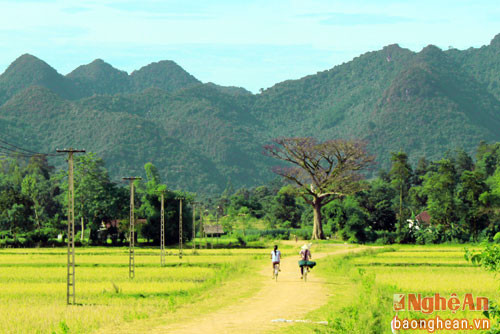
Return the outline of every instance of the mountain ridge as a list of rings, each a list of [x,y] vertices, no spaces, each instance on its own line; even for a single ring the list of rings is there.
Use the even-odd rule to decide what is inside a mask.
[[[37,57],[26,55],[0,76],[0,128],[24,136],[20,142],[37,142],[39,151],[53,150],[56,144],[61,147],[83,143],[103,157],[114,176],[128,172],[141,173],[143,164],[152,160],[171,186],[206,193],[222,192],[229,178],[235,187],[258,185],[273,177],[269,167],[277,163],[262,154],[262,146],[273,138],[283,136],[313,136],[321,140],[341,137],[365,140],[371,153],[377,155],[378,167],[388,168],[390,152],[405,149],[414,163],[422,156],[432,159],[441,157],[444,151],[462,147],[472,154],[480,140],[500,141],[497,129],[500,124],[500,33],[486,46],[464,50],[444,50],[430,44],[417,53],[392,43],[379,50],[367,52],[341,65],[298,79],[281,82],[256,95],[238,87],[225,87],[201,82],[172,61],[162,61],[150,64],[128,74],[99,59],[81,66],[64,77]],[[75,129],[69,135],[67,129]]]

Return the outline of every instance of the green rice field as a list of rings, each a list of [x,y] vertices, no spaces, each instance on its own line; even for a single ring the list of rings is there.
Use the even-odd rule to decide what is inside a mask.
[[[422,297],[433,296],[437,293],[447,298],[455,293],[462,301],[465,293],[472,293],[474,297],[483,296],[496,301],[500,300],[500,282],[493,274],[471,264],[464,259],[464,245],[424,246],[397,245],[379,249],[370,249],[361,254],[340,259],[331,257],[325,261],[327,265],[319,266],[318,273],[327,279],[330,284],[331,295],[329,303],[325,306],[308,314],[308,318],[318,321],[329,320],[329,326],[314,326],[314,333],[392,333],[391,322],[396,313],[393,309],[393,294],[421,293]],[[483,312],[465,310],[454,313],[448,310],[426,314],[414,311],[401,311],[397,313],[399,318],[418,319],[434,317],[438,316],[443,319],[485,319]],[[285,333],[302,333],[311,329],[309,325],[297,324],[286,329]],[[442,330],[435,333],[484,333],[480,330]],[[429,330],[401,330],[397,333],[429,333]],[[476,246],[469,246],[469,249],[481,250]]]
[[[185,250],[182,259],[178,258],[176,249],[168,249],[165,267],[160,267],[160,254],[157,248],[136,248],[136,279],[128,278],[128,248],[77,248],[76,261],[76,306],[68,307],[66,303],[66,250],[62,248],[20,249],[0,249],[0,333],[91,333],[97,330],[138,320],[148,321],[174,311],[178,307],[205,298],[223,282],[231,284],[234,279],[251,282],[251,273],[264,265],[268,259],[269,249],[217,249]],[[368,247],[362,252],[345,256],[332,256],[320,259],[313,274],[323,278],[330,291],[329,303],[303,316],[313,321],[328,321],[328,325],[295,324],[278,328],[272,333],[392,333],[390,323],[395,314],[393,310],[393,294],[419,293],[423,296],[432,296],[437,293],[448,298],[453,292],[462,298],[466,292],[500,301],[500,282],[491,274],[465,261],[463,245],[430,246],[408,246],[398,245],[386,247]],[[418,312],[400,311],[397,317],[418,319],[431,317],[476,319],[485,317],[480,312],[464,311],[437,311],[429,315]],[[297,256],[296,244],[280,246],[285,256]],[[327,252],[332,245],[319,243],[314,246],[315,253]],[[482,333],[476,330],[462,331],[440,331],[444,333]],[[402,330],[398,333],[428,333],[429,331]],[[469,246],[470,249],[480,250],[479,246]]]
[[[66,307],[66,249],[0,249],[0,333],[90,333],[102,326],[156,316],[175,309],[176,305],[188,302],[215,286],[219,282],[244,274],[251,268],[250,263],[261,264],[266,250],[247,249],[235,250],[219,249],[215,250],[186,250],[182,259],[177,256],[177,250],[168,250],[165,267],[160,267],[160,253],[158,249],[135,249],[135,279],[128,279],[128,248],[88,248],[76,249],[76,307]]]

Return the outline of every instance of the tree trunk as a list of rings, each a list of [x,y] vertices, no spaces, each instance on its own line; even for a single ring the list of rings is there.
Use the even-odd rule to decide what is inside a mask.
[[[314,199],[313,202],[314,222],[313,227],[312,240],[323,239],[325,239],[325,237],[322,226],[322,219],[321,212],[322,204],[320,199]]]
[[[81,220],[81,237],[80,239],[83,243],[84,237],[84,219],[82,215]]]
[[[400,202],[399,209],[399,220],[397,228],[397,236],[400,237],[401,235],[403,224],[403,216],[402,212],[403,204],[403,186],[401,182],[400,189],[400,196],[399,201]]]
[[[35,217],[37,225],[37,229],[40,230],[41,226],[39,217],[37,209],[37,207],[36,202],[34,208],[35,213]]]

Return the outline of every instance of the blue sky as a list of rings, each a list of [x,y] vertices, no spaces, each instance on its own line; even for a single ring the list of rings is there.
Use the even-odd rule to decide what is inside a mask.
[[[166,59],[173,60],[200,80],[225,85],[242,86],[254,92],[288,79],[295,79],[327,69],[347,61],[365,52],[380,49],[386,45],[396,43],[417,52],[430,43],[446,49],[450,46],[460,49],[485,45],[500,31],[500,7],[496,1],[477,0],[473,1],[381,0],[324,1],[314,0],[303,1],[191,0],[82,0],[78,1],[58,0],[0,0],[0,73],[21,54],[30,53],[44,60],[64,75],[78,66],[99,58],[128,73],[152,62]]]

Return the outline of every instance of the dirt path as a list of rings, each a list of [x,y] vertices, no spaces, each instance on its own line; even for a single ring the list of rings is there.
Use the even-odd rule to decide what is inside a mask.
[[[281,270],[277,283],[272,278],[272,269],[270,265],[264,267],[255,277],[261,285],[260,290],[253,296],[239,300],[234,304],[223,308],[195,319],[185,319],[181,322],[156,327],[147,332],[152,334],[167,333],[191,334],[196,333],[210,334],[235,333],[264,333],[270,330],[274,330],[287,324],[271,321],[275,319],[303,319],[308,312],[324,305],[328,298],[328,290],[323,280],[315,275],[314,270],[310,273],[307,283],[301,280],[297,263],[298,255],[282,259]],[[328,255],[338,254],[338,255],[361,250],[362,248],[348,249],[335,250],[325,253],[313,254],[315,260]]]

